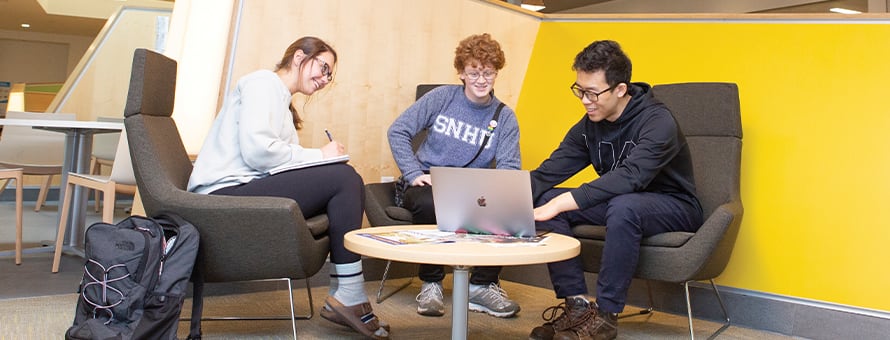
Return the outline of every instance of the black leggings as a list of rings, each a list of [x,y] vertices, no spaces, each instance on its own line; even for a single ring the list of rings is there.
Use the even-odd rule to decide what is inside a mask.
[[[350,164],[337,163],[288,171],[259,179],[240,185],[223,188],[211,193],[218,195],[245,196],[269,196],[290,198],[297,202],[304,216],[309,217],[327,213],[330,224],[328,232],[330,238],[331,260],[334,264],[352,263],[360,260],[360,256],[345,249],[344,237],[347,232],[361,228],[363,218],[364,188],[362,179]]]

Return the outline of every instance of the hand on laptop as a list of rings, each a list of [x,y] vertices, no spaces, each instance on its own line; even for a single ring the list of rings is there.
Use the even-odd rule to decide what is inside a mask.
[[[432,185],[431,181],[431,177],[428,173],[423,175],[419,176],[412,181],[412,186],[419,186]]]
[[[565,192],[554,198],[545,204],[534,209],[534,219],[537,221],[544,221],[549,220],[558,214],[565,211],[574,210],[579,208],[570,192]]]

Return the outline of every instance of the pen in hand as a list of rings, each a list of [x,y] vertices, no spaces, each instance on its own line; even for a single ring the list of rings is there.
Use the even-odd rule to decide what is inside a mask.
[[[333,140],[331,133],[326,129],[324,129],[325,134],[326,134],[328,139],[332,142]]]

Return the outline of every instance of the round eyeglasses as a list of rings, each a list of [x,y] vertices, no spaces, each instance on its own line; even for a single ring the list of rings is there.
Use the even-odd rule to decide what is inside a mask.
[[[487,70],[481,73],[474,71],[465,72],[465,74],[469,80],[474,81],[478,80],[480,76],[484,78],[489,81],[493,80],[497,75],[497,71],[491,71]]]
[[[331,82],[333,77],[332,76],[332,72],[330,67],[328,63],[321,59],[316,57],[315,60],[321,64],[321,68],[322,76],[323,74],[326,78],[328,82]]]
[[[580,99],[582,99],[585,97],[589,100],[593,102],[598,102],[598,96],[602,94],[612,90],[615,86],[611,86],[603,91],[597,92],[590,90],[586,90],[576,83],[574,83],[570,88],[574,95]]]

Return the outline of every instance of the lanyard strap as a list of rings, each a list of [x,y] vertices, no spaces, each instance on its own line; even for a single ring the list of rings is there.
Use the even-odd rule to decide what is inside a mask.
[[[461,167],[466,167],[476,160],[482,152],[486,146],[490,138],[497,126],[497,122],[502,109],[505,105],[504,103],[500,103],[498,106],[489,126],[484,138],[479,149],[472,159]]]

